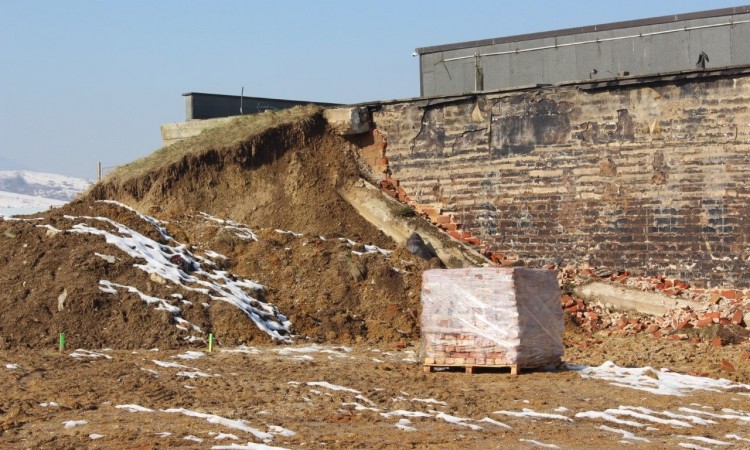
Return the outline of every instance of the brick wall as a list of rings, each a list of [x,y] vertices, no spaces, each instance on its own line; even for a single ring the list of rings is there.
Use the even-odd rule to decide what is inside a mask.
[[[750,75],[725,73],[717,76],[645,81],[628,86],[582,85],[385,104],[372,112],[377,131],[387,140],[387,148],[379,156],[377,172],[390,177],[418,207],[429,211],[487,250],[526,261],[537,266],[563,261],[563,265],[583,263],[652,274],[664,274],[691,281],[693,285],[750,287]]]

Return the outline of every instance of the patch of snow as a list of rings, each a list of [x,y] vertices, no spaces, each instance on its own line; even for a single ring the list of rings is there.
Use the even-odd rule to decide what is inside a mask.
[[[176,376],[180,376],[190,378],[192,379],[197,378],[207,378],[214,377],[214,376],[218,377],[220,375],[214,375],[208,374],[204,372],[198,371],[191,371],[193,372],[185,371],[180,371],[175,374]]]
[[[201,358],[205,356],[205,353],[200,351],[187,351],[187,352],[175,356],[175,358],[186,359],[193,360]]]
[[[341,406],[353,406],[355,410],[359,411],[363,411],[367,410],[376,412],[380,411],[380,409],[373,407],[368,407],[361,404],[357,402],[346,402],[341,404],[343,405]]]
[[[84,425],[88,423],[88,421],[84,420],[70,420],[62,423],[64,427],[65,428],[67,429],[72,428],[78,426]]]
[[[449,423],[469,428],[475,431],[482,430],[482,427],[474,424],[468,423],[466,422],[474,420],[473,419],[463,418],[450,415],[441,412],[436,415],[435,418],[444,420]]]
[[[717,392],[721,392],[731,389],[750,389],[750,385],[740,384],[724,379],[713,379],[680,374],[671,372],[667,368],[658,371],[650,367],[638,368],[625,368],[617,366],[613,362],[609,361],[598,367],[570,367],[574,370],[578,370],[581,377],[586,378],[600,379],[609,381],[612,385],[646,391],[658,395],[669,395],[682,396],[691,391],[702,390]]]
[[[623,439],[632,441],[649,442],[651,441],[647,439],[637,436],[631,432],[628,431],[609,427],[605,425],[600,425],[599,429],[615,433],[618,433],[622,435]]]
[[[521,417],[540,418],[547,419],[562,420],[570,422],[573,422],[573,419],[563,415],[558,414],[544,413],[540,413],[528,408],[525,408],[521,411],[510,411],[502,410],[493,412],[496,414],[501,414],[510,416],[515,417]]]
[[[417,431],[417,429],[413,427],[410,426],[411,423],[412,422],[405,418],[402,418],[395,424],[396,428],[400,429],[400,430],[412,432]]]
[[[100,439],[104,437],[104,435],[93,433],[91,434],[89,434],[89,439],[94,440]]]
[[[448,406],[447,402],[437,400],[430,398],[420,399],[422,398],[412,398],[411,401],[419,402],[424,403],[431,404],[435,404],[443,406]]]
[[[16,364],[7,364],[4,366],[8,369],[12,370],[19,369],[19,366]]]
[[[184,440],[188,440],[200,443],[203,442],[203,439],[192,435],[188,435],[183,438]]]
[[[291,235],[296,238],[302,237],[303,235],[303,233],[297,233],[295,232],[278,229],[273,230],[277,233],[282,234],[286,234]]]
[[[107,243],[112,244],[133,258],[142,259],[146,263],[133,265],[151,275],[156,275],[185,289],[209,295],[214,301],[227,301],[243,311],[257,327],[266,333],[276,342],[291,343],[292,339],[290,330],[291,322],[272,305],[258,300],[248,292],[262,290],[263,286],[250,280],[242,279],[238,280],[224,271],[203,270],[200,260],[209,265],[205,259],[190,252],[186,245],[180,244],[170,237],[154,218],[138,213],[145,220],[153,225],[163,236],[163,240],[175,242],[175,246],[166,245],[155,241],[114,220],[103,217],[65,217],[71,220],[95,221],[106,223],[117,231],[112,232],[100,229],[86,223],[76,223],[68,232],[94,235],[104,237]],[[165,300],[150,298],[162,307],[177,314],[180,309]],[[115,290],[110,282],[105,282],[103,288],[110,293]]]
[[[94,359],[99,358],[112,359],[112,356],[102,353],[95,352],[83,349],[76,349],[74,352],[69,354],[70,357],[75,358],[90,358]]]
[[[56,402],[43,402],[38,404],[41,407],[59,407],[60,405]]]
[[[737,440],[741,441],[750,442],[750,439],[747,439],[740,436],[736,434],[728,434],[724,436],[726,437],[725,438]]]
[[[694,436],[678,435],[677,437],[679,438],[693,440],[713,445],[725,446],[732,445],[732,443],[727,442],[709,438],[700,436]]]
[[[384,413],[380,413],[380,415],[386,418],[395,417],[413,417],[411,418],[420,417],[424,418],[428,417],[432,417],[432,415],[427,413],[414,411],[402,410],[395,410],[390,412]]]
[[[218,223],[223,226],[223,228],[232,231],[239,239],[246,240],[258,241],[258,237],[254,233],[247,225],[230,220],[220,219],[200,211],[200,215],[207,219]],[[223,259],[227,259],[225,256]]]
[[[700,446],[696,444],[686,443],[679,443],[678,446],[680,447],[689,449],[694,450],[713,450],[713,449],[706,447]]]
[[[527,439],[519,439],[520,442],[525,442],[533,445],[538,447],[547,448],[560,448],[560,447],[554,444],[549,444],[543,443],[539,441]]]
[[[698,415],[702,415],[720,419],[737,420],[746,422],[750,422],[750,416],[739,415],[733,414],[721,414],[711,413],[711,412],[692,409],[693,408],[680,407],[678,411],[681,411]]]
[[[224,433],[219,433],[213,438],[216,440],[223,440],[228,439],[235,440],[239,440],[239,439],[236,435],[232,434]]]
[[[116,405],[115,408],[127,410],[127,411],[132,413],[141,412],[153,412],[153,410],[139,405],[133,404],[123,404],[121,405]]]
[[[641,423],[633,421],[620,419],[612,415],[606,413],[595,411],[587,411],[585,412],[580,412],[575,415],[576,419],[577,418],[602,419],[610,422],[639,428],[646,426]]]
[[[261,354],[262,352],[256,348],[252,347],[248,347],[244,345],[242,345],[238,347],[233,349],[221,349],[221,352],[234,353],[252,354],[254,355]]]
[[[317,386],[325,388],[330,390],[337,391],[342,391],[351,392],[356,394],[360,394],[360,391],[350,388],[338,385],[333,384],[323,381],[321,382],[307,382],[306,384],[310,386]]]
[[[488,417],[483,418],[477,421],[480,422],[487,423],[498,426],[503,428],[512,429],[512,427],[506,424],[493,419]]]
[[[91,185],[90,181],[78,178],[55,174],[21,170],[15,171],[0,171],[0,191],[42,198],[46,200],[56,200],[64,203],[73,200],[74,197],[85,190]]]
[[[152,360],[152,362],[161,367],[168,368],[189,368],[189,367],[179,364],[171,362],[167,362],[156,360]]]
[[[226,427],[236,429],[252,434],[257,438],[262,440],[273,439],[274,435],[249,426],[247,422],[241,419],[229,419],[217,415],[197,412],[183,408],[169,408],[171,409],[160,410],[167,413],[173,413],[182,414],[187,416],[200,418],[205,420],[210,423],[226,426]]]
[[[621,407],[617,409],[608,409],[604,411],[605,414],[609,414],[615,416],[627,416],[647,421],[671,426],[676,427],[691,428],[692,425],[684,421],[673,419],[664,419],[651,415],[653,411],[643,408],[642,407],[641,412],[625,407]]]

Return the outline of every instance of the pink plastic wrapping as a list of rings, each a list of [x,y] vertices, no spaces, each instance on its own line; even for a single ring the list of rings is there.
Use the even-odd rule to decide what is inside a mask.
[[[560,363],[564,348],[562,338],[564,325],[556,272],[551,270],[515,268],[472,268],[474,269],[429,270],[424,272],[421,297],[423,310],[421,316],[422,350],[425,364],[478,366],[517,365],[522,368],[540,367]]]

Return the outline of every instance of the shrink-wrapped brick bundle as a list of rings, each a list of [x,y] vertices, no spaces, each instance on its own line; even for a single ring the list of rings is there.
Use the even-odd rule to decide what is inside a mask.
[[[523,368],[534,368],[560,363],[563,352],[563,318],[556,272],[552,270],[517,268],[470,268],[472,269],[428,270],[423,273],[421,329],[424,364],[430,366],[513,366]]]

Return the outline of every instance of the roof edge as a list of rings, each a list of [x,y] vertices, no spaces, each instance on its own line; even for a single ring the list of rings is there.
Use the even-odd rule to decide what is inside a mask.
[[[750,5],[741,6],[695,12],[616,22],[594,25],[523,34],[487,39],[468,41],[450,44],[416,48],[416,53],[420,55],[467,48],[539,39],[600,31],[606,31],[640,26],[644,26],[699,19],[734,15],[739,14],[750,13]]]

